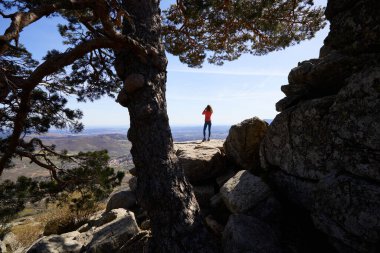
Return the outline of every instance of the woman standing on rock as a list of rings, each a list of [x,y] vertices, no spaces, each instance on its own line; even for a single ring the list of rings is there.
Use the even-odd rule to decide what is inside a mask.
[[[202,114],[205,115],[205,121],[203,131],[203,135],[204,137],[202,141],[206,141],[206,128],[208,127],[208,138],[207,140],[210,141],[211,131],[211,116],[213,112],[212,107],[209,105],[207,105]]]

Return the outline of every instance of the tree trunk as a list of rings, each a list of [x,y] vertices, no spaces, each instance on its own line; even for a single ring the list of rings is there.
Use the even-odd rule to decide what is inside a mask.
[[[198,204],[192,191],[192,187],[187,180],[181,167],[179,167],[173,147],[173,142],[169,125],[166,107],[166,70],[167,60],[160,36],[161,22],[159,1],[151,0],[129,0],[124,2],[128,13],[133,17],[134,25],[127,24],[123,32],[144,44],[157,48],[157,54],[147,58],[139,56],[128,48],[116,53],[115,66],[120,77],[124,80],[124,88],[119,95],[119,102],[128,107],[130,116],[130,128],[127,136],[132,143],[131,151],[138,175],[137,196],[140,204],[147,212],[150,217],[153,237],[150,244],[151,252],[216,252],[213,241],[203,223]]]

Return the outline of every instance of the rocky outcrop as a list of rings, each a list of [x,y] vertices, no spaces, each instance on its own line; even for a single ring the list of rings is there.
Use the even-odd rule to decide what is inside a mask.
[[[45,236],[33,244],[26,252],[29,253],[63,253],[70,252],[74,253],[85,252],[94,252],[98,253],[107,252],[115,252],[133,237],[141,232],[137,224],[133,213],[121,208],[119,209],[114,209],[109,212],[106,212],[100,215],[96,215],[86,224],[76,231],[71,232],[58,235]]]
[[[175,143],[176,154],[188,180],[192,183],[199,183],[206,180],[210,179],[224,172],[225,168],[223,154],[221,150],[223,146],[223,140],[212,140],[207,142],[187,142]]]
[[[120,248],[126,242],[135,235],[139,233],[140,231],[136,221],[133,213],[125,210],[121,209],[126,214],[123,217],[112,222],[108,223],[97,229],[92,234],[92,240],[87,244],[86,248],[86,252],[91,253],[114,252]],[[115,211],[120,209],[114,209]]]
[[[261,146],[261,165],[267,169],[269,181],[283,199],[294,203],[309,213],[315,226],[329,237],[329,240],[339,252],[378,252],[380,237],[380,108],[380,24],[380,2],[373,0],[346,1],[329,0],[326,14],[331,23],[331,30],[321,51],[320,58],[303,62],[289,73],[289,84],[281,87],[287,97],[277,103],[277,108],[280,112],[271,124]]]
[[[194,192],[205,218],[205,223],[217,238],[221,239],[223,243],[223,252],[281,252],[277,228],[273,224],[279,220],[280,204],[272,195],[270,188],[260,177],[253,175],[251,171],[246,170],[236,171],[245,164],[251,169],[256,167],[251,165],[259,155],[259,146],[260,140],[259,136],[263,135],[263,129],[267,129],[267,123],[257,118],[252,118],[232,128],[227,139],[231,143],[223,145],[223,141],[175,143],[177,155],[187,175],[193,185]],[[241,162],[238,166],[234,155],[225,157],[223,151],[229,150],[236,152],[247,152],[239,157]],[[223,158],[223,163],[215,162]]]
[[[81,233],[77,231],[67,233],[60,235],[52,235],[44,237],[35,243],[32,247],[27,250],[27,253],[64,253],[62,252],[80,253],[84,249],[84,245],[86,241],[86,238],[81,237]]]
[[[259,150],[261,141],[267,131],[268,125],[266,122],[256,117],[246,120],[236,125],[234,125],[230,128],[228,136],[223,146],[227,157],[234,162],[243,169],[246,170],[258,171],[260,167]]]

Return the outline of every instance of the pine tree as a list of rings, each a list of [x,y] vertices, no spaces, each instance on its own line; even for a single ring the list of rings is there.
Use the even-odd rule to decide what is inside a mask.
[[[313,0],[179,0],[161,15],[158,0],[64,0],[60,1],[48,0],[18,1],[2,0],[0,4],[2,10],[19,10],[12,14],[0,14],[5,18],[11,19],[12,23],[0,39],[0,56],[3,64],[0,70],[0,101],[4,105],[0,110],[2,131],[11,135],[2,139],[0,150],[2,157],[0,161],[1,172],[13,156],[25,156],[36,162],[34,154],[25,147],[22,137],[24,133],[44,133],[51,127],[70,127],[75,131],[82,129],[79,121],[81,114],[65,107],[65,95],[77,96],[80,101],[95,100],[103,95],[116,96],[120,104],[128,108],[130,115],[130,126],[128,137],[132,144],[131,151],[138,175],[138,199],[151,218],[153,238],[150,247],[153,252],[218,252],[202,223],[200,211],[191,187],[177,161],[174,151],[166,108],[166,70],[167,62],[165,50],[179,57],[181,61],[192,67],[200,67],[206,58],[211,63],[218,64],[237,59],[241,54],[248,53],[259,55],[284,48],[305,39],[309,39],[324,26],[323,9],[313,7]],[[68,22],[59,26],[60,32],[69,48],[65,52],[51,51],[36,68],[36,61],[28,60],[28,65],[21,58],[30,59],[30,55],[17,43],[22,29],[45,16],[60,16]],[[33,109],[35,104],[44,108],[43,114]],[[65,66],[71,66],[70,76],[65,73]],[[17,68],[26,68],[20,73]]]

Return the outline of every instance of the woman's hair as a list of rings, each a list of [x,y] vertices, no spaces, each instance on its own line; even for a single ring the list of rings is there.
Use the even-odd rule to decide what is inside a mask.
[[[206,108],[207,111],[213,112],[213,110],[211,106],[209,105],[207,105]]]

